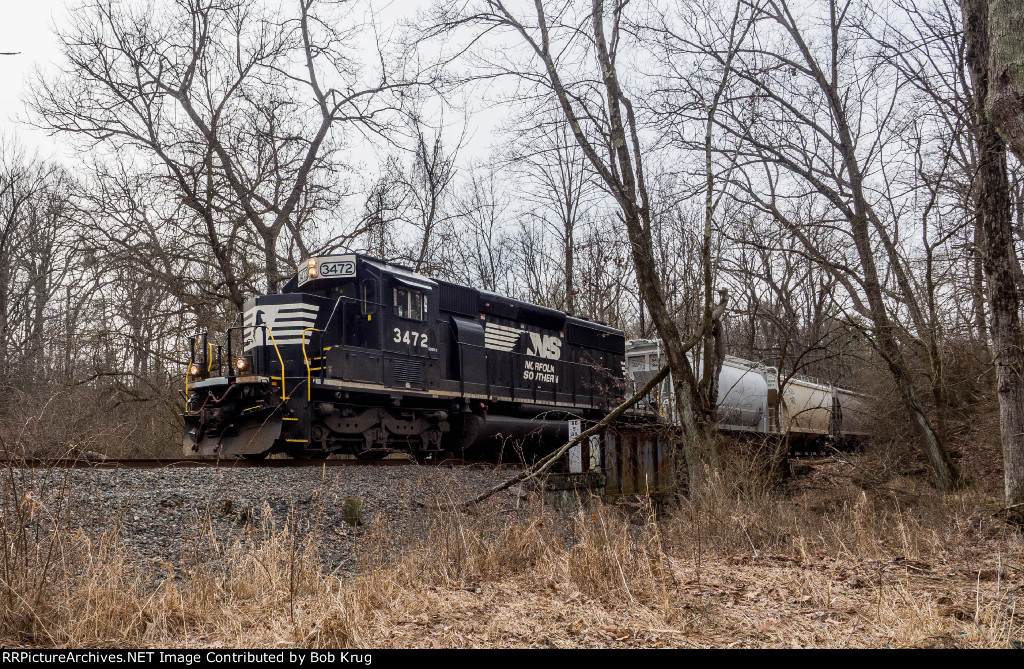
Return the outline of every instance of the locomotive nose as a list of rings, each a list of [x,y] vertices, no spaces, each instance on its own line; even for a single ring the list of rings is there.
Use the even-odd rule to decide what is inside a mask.
[[[270,450],[281,436],[283,425],[281,414],[272,408],[246,412],[242,415],[235,415],[219,410],[194,416],[186,416],[186,426],[183,442],[183,455],[204,457],[219,456],[249,456],[261,454]]]

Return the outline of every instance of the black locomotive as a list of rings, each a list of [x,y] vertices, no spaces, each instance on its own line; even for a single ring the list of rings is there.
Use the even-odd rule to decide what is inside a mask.
[[[205,333],[192,338],[186,385],[184,452],[190,456],[262,456],[280,451],[298,457],[323,457],[335,451],[372,459],[397,450],[424,456],[446,452],[459,454],[493,445],[505,436],[564,439],[566,417],[599,418],[623,397],[625,339],[622,331],[551,309],[418,274],[406,268],[357,253],[313,258],[277,293],[252,298],[219,345],[212,344]]]

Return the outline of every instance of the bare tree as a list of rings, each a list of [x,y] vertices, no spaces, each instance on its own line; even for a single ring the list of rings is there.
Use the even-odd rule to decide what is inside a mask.
[[[68,278],[76,272],[77,241],[74,226],[77,203],[77,186],[68,173],[58,165],[27,157],[23,149],[14,142],[3,140],[0,144],[0,370],[4,379],[19,378],[25,386],[46,383],[56,372],[52,349],[74,344],[70,339],[62,339],[48,326],[57,296]]]
[[[431,79],[405,68],[406,62],[381,51],[378,68],[359,64],[351,45],[364,26],[354,19],[350,1],[331,6],[312,0],[296,0],[292,12],[279,17],[237,0],[179,0],[155,10],[112,0],[89,0],[75,13],[79,20],[58,35],[67,64],[63,77],[36,80],[31,105],[42,127],[79,136],[90,146],[123,148],[141,171],[156,171],[166,192],[190,211],[221,276],[230,301],[239,309],[245,299],[236,269],[249,244],[259,250],[267,290],[275,290],[289,270],[281,269],[283,240],[305,255],[304,228],[318,212],[332,210],[331,192],[336,192],[329,160],[342,139],[335,130],[341,128],[372,136],[386,133],[404,92]]]
[[[523,277],[518,290],[511,284],[513,247],[510,237],[516,232],[508,230],[508,216],[511,206],[499,183],[501,176],[487,165],[474,165],[467,170],[454,205],[457,216],[458,232],[447,239],[447,248],[440,251],[445,269],[440,274],[455,281],[492,291],[544,302],[529,276]],[[530,253],[524,255],[518,265],[522,272],[529,273],[532,267],[528,261],[535,256]]]
[[[737,2],[721,21],[715,20],[719,8],[711,3],[683,4],[676,12],[681,15],[686,34],[683,38],[663,15],[655,25],[637,25],[636,30],[642,34],[650,34],[662,57],[665,73],[657,94],[659,120],[678,151],[691,154],[702,166],[701,182],[703,218],[700,259],[703,300],[703,340],[699,392],[704,411],[711,416],[715,414],[718,391],[717,386],[725,349],[721,317],[714,317],[715,310],[724,312],[728,299],[728,290],[722,290],[718,305],[714,302],[716,266],[713,259],[714,237],[719,227],[716,217],[738,153],[715,146],[723,134],[716,131],[716,117],[733,79],[732,66],[753,25],[756,5]],[[714,58],[707,57],[708,51],[716,53]],[[720,156],[727,156],[723,165],[719,160]]]
[[[1024,99],[1024,9],[1018,3],[1007,0],[989,0],[987,10],[988,19],[986,31],[990,46],[985,66],[989,74],[989,84],[985,101],[985,112],[996,126],[1019,160],[1024,164],[1024,109],[1021,104]]]
[[[440,129],[431,131],[419,111],[410,115],[408,122],[413,140],[411,168],[396,172],[396,179],[401,188],[406,204],[400,216],[411,229],[415,230],[418,238],[410,250],[407,259],[415,271],[436,272],[441,268],[436,253],[446,240],[446,229],[452,221],[452,210],[448,203],[452,198],[452,187],[456,174],[455,165],[460,143],[448,150],[442,137],[443,121]]]
[[[673,376],[677,409],[691,485],[698,486],[703,479],[705,468],[715,460],[713,441],[706,437],[711,423],[700,410],[701,403],[694,374],[681,333],[668,308],[663,284],[659,280],[652,238],[652,207],[645,168],[645,152],[635,106],[619,77],[618,60],[624,39],[623,24],[625,5],[595,0],[584,10],[570,3],[556,4],[536,0],[531,11],[519,14],[502,0],[487,0],[465,8],[449,6],[440,11],[440,30],[450,30],[460,26],[475,29],[477,35],[511,35],[528,49],[528,62],[498,64],[500,73],[517,77],[524,84],[534,85],[538,93],[549,96],[558,105],[575,139],[601,184],[616,201],[619,217],[628,234],[639,292],[665,348]]]
[[[811,40],[804,24],[811,20],[785,0],[767,0],[758,10],[754,44],[733,67],[747,87],[732,97],[718,126],[723,132],[739,135],[743,165],[734,181],[745,196],[772,215],[803,242],[815,261],[830,269],[851,300],[851,308],[871,318],[873,339],[896,383],[939,487],[947,490],[959,485],[959,475],[917,394],[899,338],[910,333],[894,317],[893,300],[919,333],[928,327],[897,239],[887,225],[884,206],[880,211],[873,189],[874,179],[881,178],[888,135],[897,126],[898,105],[884,71],[859,56],[850,33],[859,5],[832,0],[815,18],[827,26]],[[851,242],[853,254],[848,260],[822,253],[794,220],[786,202],[792,189],[811,188],[835,213],[844,226],[841,232]],[[896,289],[885,287],[879,269],[880,258]]]
[[[967,59],[974,88],[974,120],[978,154],[977,213],[984,231],[984,264],[991,310],[991,326],[1004,460],[1006,504],[1017,518],[1024,519],[1024,333],[1021,328],[1020,301],[1013,269],[1015,259],[1005,145],[989,115],[994,110],[1005,114],[1004,87],[1011,82],[995,83],[996,79],[1008,76],[1007,72],[992,68],[992,64],[1012,52],[1012,46],[1019,37],[1002,36],[1003,42],[989,38],[989,5],[983,0],[963,0],[964,33],[968,47]],[[1010,10],[993,27],[995,33],[1008,27]],[[993,52],[994,47],[1005,51],[998,55]],[[1012,140],[1014,132],[1012,127],[1007,134]]]
[[[363,217],[365,232],[365,241],[363,247],[369,253],[378,258],[390,261],[398,258],[401,254],[395,231],[400,222],[405,204],[405,196],[400,177],[401,169],[396,158],[392,156],[384,163],[381,175],[373,182],[365,199],[363,210]]]
[[[577,237],[594,203],[595,195],[586,160],[564,118],[557,112],[553,121],[546,121],[539,111],[520,122],[526,127],[515,135],[509,150],[512,168],[528,186],[530,199],[534,204],[526,212],[552,230],[559,251],[563,280],[564,300],[556,300],[551,306],[576,314],[578,290],[574,283]]]

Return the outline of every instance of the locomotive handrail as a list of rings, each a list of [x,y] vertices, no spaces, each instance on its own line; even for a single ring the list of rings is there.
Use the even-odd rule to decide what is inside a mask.
[[[261,324],[260,327],[263,327],[265,332],[269,334],[281,367],[282,401],[287,401],[287,397],[285,387],[286,384],[285,379],[285,369],[284,362],[272,331],[272,329],[265,325]]]
[[[207,352],[206,350],[207,360],[207,372],[210,373],[212,372],[213,350],[214,345],[207,340],[206,343]]]
[[[342,302],[357,304],[362,304],[368,302],[360,298],[343,295],[339,295],[322,329],[314,328],[307,328],[302,331],[302,347],[303,357],[306,362],[307,370],[307,385],[311,385],[311,366],[308,362],[309,359],[305,351],[305,332],[310,331],[315,331],[321,334],[328,332]],[[323,345],[323,338],[321,337],[319,348],[320,358],[322,362],[320,370],[320,382],[327,376],[324,372],[326,366],[325,349]],[[346,342],[346,327],[345,320],[341,319],[342,328],[339,347],[344,350],[348,346]],[[344,355],[340,358],[341,367],[338,375],[344,379]],[[375,301],[372,305],[384,307],[383,303]],[[311,389],[308,389],[308,399],[311,399]]]
[[[242,352],[244,353],[244,330],[247,328],[260,328],[263,330],[264,338],[263,346],[266,346],[266,335],[269,333],[272,345],[274,349],[281,368],[281,387],[282,401],[287,401],[285,373],[285,365],[277,343],[271,328],[264,323],[257,323],[257,324],[237,326],[230,327],[227,331],[226,335],[228,342],[229,352],[230,354],[230,342],[231,332],[235,330],[243,330],[243,348]]]
[[[185,383],[185,391],[186,401],[188,400],[189,382],[192,375],[191,370],[192,365],[196,363],[197,354],[199,347],[200,338],[202,338],[204,345],[204,360],[200,361],[204,364],[207,377],[212,373],[214,344],[208,342],[208,332],[197,332],[195,336],[189,338],[191,345],[190,357],[186,364]],[[221,362],[221,347],[217,345],[217,353],[218,369],[220,372]]]
[[[301,345],[302,353],[307,372],[307,402],[311,400],[311,370],[310,359],[306,353],[306,332],[314,331],[322,334],[323,330],[311,327],[307,328],[303,329],[301,337]],[[323,353],[323,344],[322,337],[320,346],[321,350],[321,358]]]
[[[191,375],[191,365],[195,359],[195,352],[198,341],[198,337],[191,337],[191,347],[190,358],[185,368],[185,400],[187,405],[189,399],[189,379]]]
[[[339,295],[331,312],[322,330],[314,328],[308,328],[302,332],[302,343],[303,357],[306,362],[307,370],[307,401],[311,401],[311,371],[308,358],[305,353],[305,334],[306,330],[314,330],[322,334],[328,331],[342,301],[343,300],[359,301],[358,298],[352,298],[343,295]],[[323,337],[321,336],[319,345],[319,349],[321,363],[320,372],[320,380],[322,381],[325,377],[324,370],[326,367],[326,361],[325,350],[323,344]],[[343,318],[342,322],[341,347],[344,348],[345,344],[345,324]],[[344,374],[344,356],[342,356],[341,361],[342,368],[339,374]]]

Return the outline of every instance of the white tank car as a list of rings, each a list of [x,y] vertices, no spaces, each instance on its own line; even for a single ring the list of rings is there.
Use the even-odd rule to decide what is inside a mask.
[[[868,414],[867,396],[845,389],[835,388],[835,394],[839,407],[837,422],[837,434],[844,438],[863,438],[871,435],[871,418]]]
[[[866,396],[805,377],[793,377],[787,381],[781,397],[778,392],[779,376],[776,368],[726,355],[719,381],[718,406],[719,429],[730,431],[744,431],[779,434],[786,433],[801,440],[828,437],[835,439],[858,439],[871,435]],[[664,365],[661,342],[654,340],[629,340],[626,345],[626,371],[636,390],[646,382]],[[674,399],[670,376],[649,395],[647,406],[667,422],[675,422]],[[700,374],[700,361],[694,367],[696,375]],[[688,356],[693,365],[694,357],[692,351]]]
[[[815,435],[826,436],[832,433],[833,399],[833,387],[807,379],[795,377],[785,383],[780,404],[780,422],[782,430],[799,435]]]
[[[721,430],[764,432],[771,430],[771,424],[768,400],[769,386],[774,384],[775,370],[761,364],[726,355],[719,379],[718,396],[718,423]],[[648,381],[664,364],[660,341],[642,340],[631,340],[626,346],[626,367],[631,380],[639,387]],[[665,420],[671,423],[674,419],[674,400],[670,376],[652,394],[650,405]],[[694,366],[694,356],[692,350],[688,355],[698,377],[701,372],[700,360]]]
[[[769,429],[767,397],[769,383],[767,377],[770,370],[763,365],[726,355],[718,382],[718,423],[721,429],[760,432],[765,432]]]

